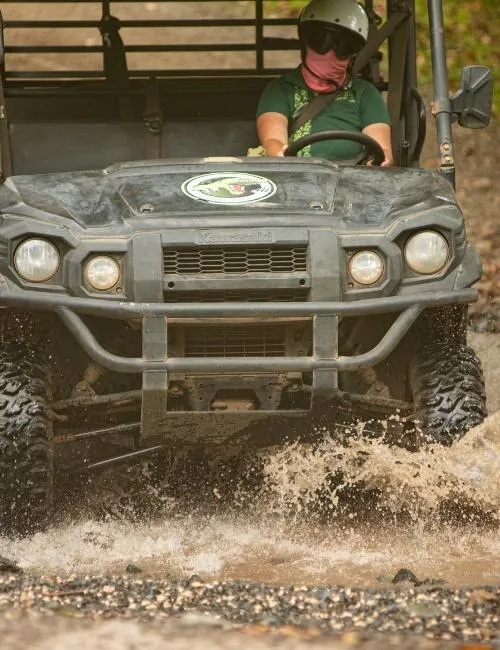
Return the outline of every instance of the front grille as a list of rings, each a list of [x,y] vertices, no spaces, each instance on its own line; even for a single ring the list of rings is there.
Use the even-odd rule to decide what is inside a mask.
[[[275,273],[306,272],[307,268],[307,245],[298,245],[296,246],[249,247],[245,246],[213,247],[163,248],[164,270],[165,275],[202,274],[243,274],[260,272]]]
[[[213,302],[303,302],[308,300],[308,289],[295,289],[293,290],[262,290],[258,291],[230,290],[192,291],[168,291],[164,292],[164,302],[169,303],[179,302],[183,303],[190,302],[196,303]]]
[[[184,351],[185,357],[278,357],[285,356],[286,326],[282,325],[250,325],[210,326],[200,326],[186,327],[184,334]]]

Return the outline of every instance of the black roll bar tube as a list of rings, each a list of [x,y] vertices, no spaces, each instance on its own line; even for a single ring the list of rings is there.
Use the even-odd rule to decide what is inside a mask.
[[[415,16],[416,16],[415,0],[407,0],[407,5],[411,13],[412,18],[408,21],[408,36],[404,83],[404,104],[403,108],[404,114],[404,139],[409,143],[408,158],[408,166],[413,167],[419,167],[420,152],[418,148],[422,130],[421,113],[413,91],[418,88],[417,65],[416,24]]]
[[[452,130],[452,111],[449,93],[445,38],[442,0],[428,0],[428,10],[429,18],[434,97],[433,102],[433,113],[436,119],[437,137],[440,159],[440,170],[444,177],[455,187],[455,164],[453,151]]]
[[[410,161],[410,166],[418,166],[423,147],[425,142],[427,121],[425,104],[423,99],[417,88],[411,88],[410,95],[416,104],[418,115],[418,135]]]

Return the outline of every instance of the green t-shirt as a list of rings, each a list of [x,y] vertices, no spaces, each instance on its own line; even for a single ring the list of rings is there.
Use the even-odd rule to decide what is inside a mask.
[[[310,133],[328,130],[343,130],[361,132],[365,127],[375,123],[390,123],[389,113],[381,95],[374,85],[360,77],[353,77],[350,83],[310,121],[306,123],[290,136],[290,143]],[[276,112],[285,115],[291,123],[305,105],[313,99],[314,93],[305,83],[299,67],[272,81],[264,89],[257,108],[257,116],[267,112]],[[340,140],[317,143],[306,147],[299,152],[299,156],[307,157],[311,156],[336,160],[354,158],[362,149],[358,144]]]

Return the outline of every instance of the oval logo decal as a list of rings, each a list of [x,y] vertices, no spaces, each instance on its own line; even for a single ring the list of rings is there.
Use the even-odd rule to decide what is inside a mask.
[[[210,173],[190,178],[183,183],[181,188],[184,194],[194,199],[201,200],[209,203],[230,205],[235,204],[245,204],[261,201],[274,195],[277,189],[274,182],[264,177],[246,173],[226,173]]]

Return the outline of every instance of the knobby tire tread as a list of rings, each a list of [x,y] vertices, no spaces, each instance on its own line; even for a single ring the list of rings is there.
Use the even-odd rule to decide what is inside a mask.
[[[54,473],[53,458],[52,424],[47,406],[48,398],[48,366],[27,345],[20,343],[2,343],[0,347],[0,534],[26,535],[44,527],[48,522],[52,506]]]
[[[482,423],[486,415],[486,399],[483,375],[480,361],[472,348],[458,343],[447,344],[443,343],[433,343],[425,346],[415,353],[410,374],[416,417],[422,430],[424,442],[437,443],[449,446],[464,435],[469,429]]]

